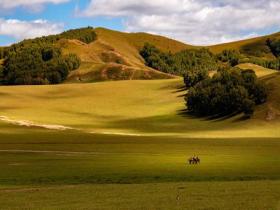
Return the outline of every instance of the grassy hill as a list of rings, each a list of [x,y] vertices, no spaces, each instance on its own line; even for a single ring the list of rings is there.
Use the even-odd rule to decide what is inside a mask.
[[[170,39],[160,36],[143,33],[127,33],[110,30],[102,28],[97,28],[95,31],[97,35],[97,40],[94,42],[88,45],[76,40],[62,40],[59,44],[63,49],[65,53],[75,53],[81,58],[83,63],[81,68],[71,73],[67,82],[85,82],[109,80],[122,80],[145,79],[162,79],[173,78],[174,76],[162,73],[145,66],[143,58],[139,55],[139,51],[147,42],[156,46],[160,49],[167,52],[172,52],[174,53],[189,48],[195,48],[195,47]]]
[[[249,69],[254,70],[256,74],[258,77],[262,77],[270,75],[278,72],[278,71],[262,67],[262,66],[257,65],[249,63],[242,63],[244,64],[240,64],[236,66],[240,68],[241,69],[245,69],[243,70]]]
[[[145,43],[150,43],[163,52],[167,52],[176,53],[186,49],[199,49],[200,47],[190,45],[171,39],[161,36],[144,33],[128,33],[110,30],[103,28],[97,28],[95,29],[88,28],[80,30],[71,30],[60,35],[56,35],[43,38],[44,39],[55,43],[55,45],[62,49],[63,53],[66,55],[70,53],[76,54],[80,57],[82,62],[80,68],[70,73],[65,83],[106,81],[111,80],[137,80],[142,79],[146,80],[153,79],[166,79],[175,78],[175,76],[157,71],[146,66],[144,60],[139,53]],[[280,33],[270,35],[236,42],[235,42],[211,46],[207,47],[215,54],[227,49],[233,49],[238,50],[248,58],[255,57],[268,60],[276,58],[271,52],[266,42],[268,38],[273,39],[280,39]],[[94,30],[96,37],[94,37],[94,41],[86,43],[72,37],[79,37],[82,30],[86,30],[88,34],[90,30]],[[28,43],[32,45],[32,40],[27,40]]]
[[[237,41],[228,43],[209,46],[209,49],[214,53],[219,53],[223,51],[223,50],[230,49],[238,50],[242,52],[250,55],[251,54],[256,54],[260,56],[268,59],[275,58],[273,54],[271,52],[266,44],[267,39],[280,39],[280,33],[276,33],[274,34],[268,35],[249,39],[245,40]]]

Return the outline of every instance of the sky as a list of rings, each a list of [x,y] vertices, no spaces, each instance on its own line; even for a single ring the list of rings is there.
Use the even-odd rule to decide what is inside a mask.
[[[89,26],[101,27],[128,32],[146,32],[170,37],[184,42],[189,44],[200,45],[209,45],[233,41],[272,33],[280,31],[280,0],[178,0],[0,0],[0,46],[4,46],[29,38],[59,33],[65,30]]]

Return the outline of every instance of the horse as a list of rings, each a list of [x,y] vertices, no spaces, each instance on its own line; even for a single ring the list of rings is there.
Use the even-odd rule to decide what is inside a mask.
[[[200,160],[199,157],[192,157],[188,159],[188,161],[190,165],[195,164],[195,165],[200,164]]]

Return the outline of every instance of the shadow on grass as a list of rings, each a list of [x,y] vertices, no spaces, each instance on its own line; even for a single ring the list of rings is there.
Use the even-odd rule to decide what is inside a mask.
[[[178,110],[178,115],[181,116],[190,118],[195,119],[199,119],[205,121],[220,122],[232,119],[232,122],[240,122],[245,121],[251,119],[243,115],[242,114],[241,112],[225,113],[220,113],[213,115],[209,115],[207,116],[191,112],[188,109]]]
[[[180,93],[185,91],[188,89],[184,86],[180,86],[176,88],[178,89],[172,92],[173,93]]]

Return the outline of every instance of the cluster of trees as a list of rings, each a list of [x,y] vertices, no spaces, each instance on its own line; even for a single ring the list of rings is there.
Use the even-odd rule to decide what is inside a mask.
[[[150,44],[146,43],[140,51],[140,55],[144,58],[146,65],[150,67],[166,73],[177,75],[184,75],[187,71],[191,71],[206,70],[204,71],[213,70],[217,70],[219,66],[215,55],[205,48],[201,49],[184,50],[180,52],[173,54],[169,52],[163,52],[154,46]]]
[[[5,48],[0,47],[0,59],[3,59],[5,56]]]
[[[87,28],[83,28],[71,30],[66,31],[60,34],[54,35],[45,36],[33,39],[28,39],[13,45],[9,47],[10,50],[14,50],[15,48],[19,48],[24,46],[36,44],[43,44],[47,43],[49,44],[53,44],[60,40],[61,39],[76,39],[88,44],[96,40],[97,39],[97,35],[92,27],[85,27]]]
[[[96,40],[97,39],[97,35],[93,29],[92,27],[85,27],[87,28],[83,28],[71,30],[66,31],[59,35],[57,35],[60,39],[64,38],[65,39],[76,39],[88,44]]]
[[[222,62],[226,62],[228,63],[233,67],[239,64],[241,59],[241,55],[239,51],[237,50],[225,50],[221,52],[222,53],[217,54],[217,59],[221,61]]]
[[[251,70],[242,71],[238,68],[226,69],[227,68],[219,70],[212,78],[209,77],[199,82],[195,85],[189,89],[188,93],[186,96],[186,104],[189,111],[194,114],[201,116],[224,116],[243,112],[247,118],[253,116],[255,105],[261,104],[265,102],[267,98],[267,91],[265,85],[260,82],[257,78],[255,73]],[[187,78],[185,78],[185,82],[187,83]]]
[[[280,55],[280,40],[274,39],[276,40],[267,39],[267,44],[271,51],[274,55],[275,57],[279,57]]]
[[[0,48],[0,59],[6,58],[10,53],[16,52],[20,51],[25,48],[30,47],[32,48],[34,45],[39,46],[49,45],[54,44],[61,39],[76,39],[88,44],[96,40],[97,36],[95,32],[92,27],[85,27],[87,28],[83,28],[72,30],[66,31],[62,33],[57,35],[53,35],[45,36],[33,39],[28,39],[4,48]]]
[[[201,81],[206,79],[209,78],[209,72],[207,70],[203,69],[201,70],[190,70],[184,73],[183,78],[184,76],[184,82],[187,88],[193,87],[194,86]]]
[[[81,61],[77,56],[73,54],[67,55],[63,55],[60,49],[51,44],[35,44],[31,46],[23,46],[14,50],[10,50],[4,62],[3,67],[4,65],[3,76],[4,84],[13,85],[33,85],[52,84],[56,84],[60,83],[66,79],[68,75],[69,71],[79,68]]]
[[[29,85],[52,84],[57,84],[63,82],[67,77],[70,71],[77,69],[80,66],[81,62],[80,58],[76,55],[72,54],[67,55],[63,55],[60,48],[57,47],[56,43],[61,39],[76,39],[86,43],[90,43],[96,40],[97,36],[92,27],[70,30],[58,35],[52,35],[23,41],[12,45],[10,47],[0,48],[0,59],[4,59],[3,65],[0,64],[0,79],[2,84],[15,85]]]

